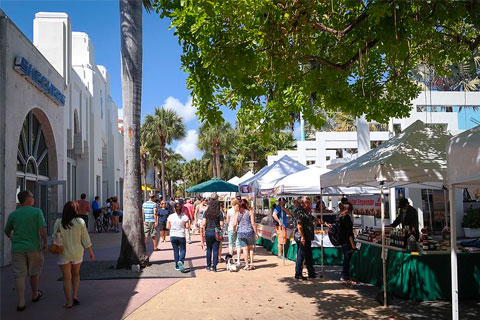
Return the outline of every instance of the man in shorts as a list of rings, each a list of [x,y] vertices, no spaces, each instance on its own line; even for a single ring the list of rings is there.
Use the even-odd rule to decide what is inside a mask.
[[[287,237],[287,214],[290,214],[290,212],[285,206],[286,202],[284,198],[280,198],[278,201],[278,205],[274,208],[272,217],[273,217],[276,230],[277,237],[278,243],[278,259],[284,259],[283,252],[283,248],[286,243]]]
[[[149,196],[149,201],[144,202],[142,206],[142,211],[144,219],[144,224],[145,244],[149,236],[151,236],[153,243],[153,251],[160,251],[157,247],[156,235],[157,231],[156,229],[158,224],[157,209],[157,205],[154,201],[155,196],[152,192]]]
[[[88,214],[91,212],[91,208],[90,204],[86,199],[86,194],[84,193],[81,194],[81,199],[77,201],[79,205],[79,216],[84,220],[88,231],[88,222],[89,218]]]
[[[21,206],[9,215],[5,228],[5,234],[12,240],[12,267],[16,282],[16,289],[18,300],[17,311],[21,311],[25,310],[25,278],[30,275],[30,283],[32,291],[32,301],[37,302],[42,296],[42,291],[38,289],[39,280],[39,276],[42,270],[44,258],[43,255],[47,248],[47,236],[46,223],[41,209],[33,207],[34,203],[34,196],[30,191],[24,190],[19,193],[17,197]]]

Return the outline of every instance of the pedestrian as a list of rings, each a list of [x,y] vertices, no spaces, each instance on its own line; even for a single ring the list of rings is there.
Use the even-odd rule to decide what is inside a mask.
[[[222,257],[223,243],[223,236],[225,233],[225,229],[223,226],[220,230],[220,238],[221,240],[219,244],[218,253],[218,258],[220,263],[224,262],[225,261]],[[225,220],[226,211],[224,207],[224,203],[220,201],[219,200],[220,208],[220,214],[222,215],[222,219]]]
[[[79,205],[77,202],[69,201],[64,206],[62,214],[62,218],[57,219],[55,222],[52,235],[55,238],[59,232],[64,251],[58,255],[58,263],[63,277],[63,287],[66,300],[64,307],[69,309],[74,305],[79,305],[78,293],[80,281],[80,269],[84,253],[84,249],[88,250],[91,261],[94,261],[94,254],[92,248],[92,244],[84,221],[78,217]]]
[[[24,311],[26,306],[25,295],[25,278],[29,275],[32,294],[32,301],[37,302],[43,295],[42,291],[38,289],[39,283],[39,276],[42,270],[44,259],[43,254],[46,250],[47,246],[47,236],[46,223],[41,209],[33,207],[34,203],[34,196],[29,190],[25,190],[18,193],[17,198],[21,206],[8,216],[4,231],[6,235],[12,242],[11,250],[12,260],[12,267],[15,279],[17,296],[18,300],[17,305],[17,311]]]
[[[287,238],[287,213],[289,216],[290,212],[285,206],[286,201],[283,197],[278,200],[278,205],[274,208],[272,216],[273,218],[276,230],[278,244],[277,245],[278,254],[278,258],[284,259],[284,255],[283,248],[285,246]]]
[[[234,250],[234,246],[236,247],[237,255],[237,264],[241,263],[240,262],[241,250],[236,231],[234,227],[235,221],[235,215],[239,210],[239,202],[236,198],[231,201],[231,208],[228,209],[226,217],[226,221],[228,234],[229,246],[229,253],[233,258]]]
[[[199,206],[198,204],[195,214],[195,223],[199,229],[200,230],[201,246],[202,250],[206,250],[205,243],[205,237],[203,225],[203,221],[205,212],[208,206],[208,200],[205,198],[203,198],[202,202]]]
[[[88,230],[88,226],[89,218],[88,214],[92,211],[91,208],[90,204],[86,199],[86,194],[84,193],[81,194],[81,199],[77,201],[79,206],[79,216],[83,219],[84,219],[87,230]]]
[[[146,245],[149,235],[152,239],[153,245],[153,251],[160,251],[157,247],[157,242],[156,237],[158,221],[156,203],[154,202],[155,196],[152,192],[149,196],[149,200],[143,203],[142,208],[144,227],[145,243]]]
[[[353,210],[353,205],[349,202],[344,202],[342,211],[339,214],[336,219],[340,226],[340,242],[342,247],[343,255],[344,256],[340,280],[347,284],[356,284],[356,282],[350,280],[350,264],[351,256],[356,247],[354,243],[353,224],[351,217],[351,213]]]
[[[112,231],[113,229],[112,209],[112,198],[107,198],[106,203],[105,210],[106,208],[105,212],[107,219],[108,226],[107,226],[109,231]]]
[[[239,240],[240,246],[243,251],[245,266],[242,270],[251,270],[255,269],[254,264],[254,245],[256,240],[258,240],[257,228],[256,225],[253,211],[250,207],[246,199],[242,199],[240,203],[240,208],[238,212],[236,212],[234,227],[237,231],[237,236]]]
[[[188,202],[187,204],[184,199],[178,199],[178,204],[179,202],[182,206],[182,213],[184,213],[189,219],[189,225],[191,225],[191,223],[193,220],[193,211],[191,214],[189,209],[187,206]],[[189,245],[191,242],[191,238],[190,229],[187,229],[185,235],[186,241]],[[192,208],[193,210],[193,205]]]
[[[190,226],[189,219],[182,211],[183,204],[178,203],[174,205],[175,213],[168,216],[167,221],[167,227],[170,231],[170,241],[172,245],[174,255],[175,265],[175,270],[183,272],[185,271],[184,264],[186,253],[186,241],[185,237],[186,231]]]
[[[158,226],[160,233],[160,237],[159,241],[166,242],[167,219],[170,213],[168,209],[164,200],[160,200],[160,208],[157,208]]]
[[[95,196],[95,198],[91,205],[93,215],[96,222],[96,220],[100,215],[102,211],[100,204],[100,198],[99,196]]]
[[[116,196],[115,195],[112,199],[112,217],[113,231],[118,233],[119,231],[119,218],[122,213],[120,209],[120,206],[118,202],[118,197]]]
[[[410,232],[414,232],[413,233],[418,240],[419,236],[419,231],[418,212],[415,208],[410,205],[408,199],[403,198],[399,200],[399,213],[394,221],[390,226],[390,227],[394,228],[401,224],[402,228],[408,227]]]
[[[306,197],[300,202],[300,206],[297,206],[294,215],[296,222],[296,229],[294,237],[297,247],[297,254],[295,268],[295,279],[305,280],[308,279],[302,275],[303,262],[307,268],[308,274],[308,278],[316,278],[316,274],[313,265],[313,258],[311,245],[314,238],[314,223],[315,219],[308,210],[309,204],[308,198]]]
[[[202,226],[204,230],[205,240],[207,248],[206,250],[207,270],[215,272],[217,271],[218,257],[218,250],[220,243],[217,238],[221,237],[221,228],[223,227],[224,223],[223,215],[220,210],[220,205],[216,197],[211,197],[208,202],[208,205],[205,211],[203,222]],[[213,256],[213,262],[212,259],[212,254]]]

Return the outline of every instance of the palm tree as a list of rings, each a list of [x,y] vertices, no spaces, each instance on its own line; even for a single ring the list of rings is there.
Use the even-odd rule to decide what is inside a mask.
[[[165,176],[168,183],[168,194],[170,197],[174,194],[173,190],[174,182],[181,180],[183,175],[182,172],[182,162],[186,160],[179,154],[170,148],[166,148],[165,157],[166,160],[165,165]]]
[[[160,148],[161,170],[161,184],[162,196],[166,197],[165,182],[165,149],[167,144],[171,144],[175,140],[183,139],[186,135],[186,129],[182,119],[174,110],[162,107],[155,109],[154,115],[146,115],[144,123],[146,139],[150,141],[158,141]]]
[[[221,153],[226,154],[235,139],[234,136],[234,132],[229,122],[225,122],[213,124],[206,123],[205,121],[199,129],[199,136],[198,147],[205,152],[211,152],[212,158],[213,177],[221,178],[221,170],[220,155]]]
[[[142,4],[148,12],[152,9],[152,0],[146,0],[139,1],[133,0],[119,0],[120,12],[121,48],[122,95],[124,115],[124,144],[125,164],[123,212],[124,210],[122,239],[120,253],[116,268],[130,268],[132,264],[138,264],[142,267],[146,267],[150,263],[145,247],[141,208],[142,199],[141,192],[140,147],[140,130],[142,75]]]

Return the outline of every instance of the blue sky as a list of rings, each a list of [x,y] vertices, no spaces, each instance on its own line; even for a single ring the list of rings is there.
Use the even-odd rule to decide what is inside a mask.
[[[190,94],[186,87],[186,81],[187,75],[180,69],[180,56],[182,51],[177,39],[173,34],[173,30],[169,30],[169,19],[162,19],[154,12],[148,14],[144,12],[143,21],[143,80],[142,103],[142,119],[145,114],[152,113],[155,107],[166,105],[173,108],[183,116],[188,132],[187,138],[172,146],[188,159],[202,156],[195,146],[199,124],[194,109],[191,105]],[[64,12],[69,15],[72,26],[72,31],[80,31],[88,34],[94,46],[96,64],[105,66],[110,74],[111,84],[111,95],[116,104],[121,108],[120,50],[119,5],[119,0],[60,0],[49,1],[33,0],[0,0],[0,6],[29,39],[33,40],[33,21],[35,13],[43,11],[54,12]],[[225,109],[224,114],[225,118],[234,124],[235,120],[235,112]]]

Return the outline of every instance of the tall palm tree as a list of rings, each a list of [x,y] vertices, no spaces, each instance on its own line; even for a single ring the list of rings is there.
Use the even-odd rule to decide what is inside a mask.
[[[186,135],[186,129],[182,119],[174,110],[162,107],[163,108],[156,108],[153,115],[147,115],[144,122],[145,134],[148,141],[158,141],[160,148],[161,170],[161,184],[162,196],[166,197],[165,180],[165,149],[167,144],[171,144],[175,140],[183,139]]]
[[[146,267],[149,263],[144,240],[143,223],[143,218],[141,214],[141,175],[139,154],[140,150],[140,126],[142,79],[142,4],[148,12],[152,9],[152,0],[119,0],[120,12],[121,50],[122,94],[124,117],[124,145],[125,163],[123,212],[124,210],[122,240],[120,253],[116,268],[130,268],[132,264],[138,264],[142,267]]]
[[[165,157],[166,160],[165,165],[165,176],[168,183],[168,195],[170,196],[175,195],[173,191],[173,187],[175,182],[182,179],[182,165],[181,163],[186,160],[179,154],[170,148],[166,148]]]
[[[231,146],[234,140],[234,131],[229,122],[225,122],[213,124],[206,123],[205,121],[199,129],[199,136],[198,147],[205,152],[212,152],[213,170],[213,177],[221,178],[221,166],[220,157],[221,153],[225,154]]]

